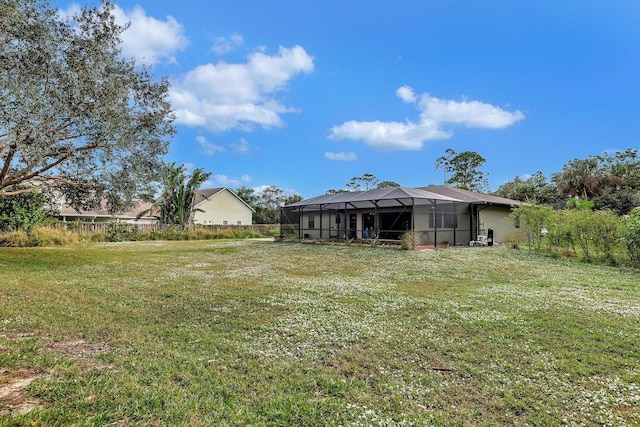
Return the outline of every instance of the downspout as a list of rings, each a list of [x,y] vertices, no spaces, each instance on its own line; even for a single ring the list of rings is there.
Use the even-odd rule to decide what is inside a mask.
[[[299,225],[298,223],[299,235],[298,240],[302,240],[302,231],[303,221],[303,217],[302,212],[303,214],[302,206],[299,206],[298,213],[298,217]]]
[[[435,207],[434,208],[434,249],[437,249],[437,229],[438,217],[437,204],[437,200],[434,200]]]
[[[412,210],[411,212],[412,214],[411,231],[413,235],[413,239],[414,251],[417,241],[417,236],[415,230],[415,198],[411,197],[412,203]]]
[[[323,237],[323,214],[322,205],[320,205],[320,218],[319,225],[320,227],[319,234],[321,240]]]
[[[456,206],[456,202],[453,202],[454,208],[455,222],[455,226],[453,230],[453,245],[455,248],[456,244],[456,235],[458,220],[458,214]]]

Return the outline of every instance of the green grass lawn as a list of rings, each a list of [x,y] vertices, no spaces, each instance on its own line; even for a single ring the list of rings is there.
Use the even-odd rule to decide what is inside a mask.
[[[342,425],[346,426],[441,425],[640,425],[640,271],[548,258],[504,248],[465,248],[415,252],[373,247],[292,244],[255,241],[182,241],[96,244],[52,248],[0,249],[0,425]]]

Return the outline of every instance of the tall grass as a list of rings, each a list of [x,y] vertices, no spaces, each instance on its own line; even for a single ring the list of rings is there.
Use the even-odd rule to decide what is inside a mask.
[[[572,262],[504,248],[457,248],[435,251],[375,250],[365,245],[333,246],[225,240],[103,243],[51,248],[0,248],[0,387],[18,374],[31,373],[37,378],[26,388],[24,398],[39,404],[34,410],[19,415],[0,399],[0,425],[342,425],[346,426],[439,425],[640,425],[640,273],[636,270]]]
[[[38,226],[28,233],[21,230],[7,233],[0,233],[0,247],[35,247],[71,245],[80,242],[112,242],[158,240],[198,240],[259,238],[265,236],[257,232],[238,228],[219,230],[215,230],[206,227],[184,230],[173,228],[165,230],[148,230],[140,231],[137,227],[126,224],[113,223],[106,232],[100,231],[88,233],[51,226]]]

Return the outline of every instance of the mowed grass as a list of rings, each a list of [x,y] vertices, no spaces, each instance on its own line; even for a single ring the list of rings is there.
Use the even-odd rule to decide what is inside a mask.
[[[0,386],[28,373],[33,380],[10,398],[0,395],[0,425],[342,425],[346,426],[443,425],[640,425],[640,272],[551,258],[503,248],[461,248],[415,252],[369,247],[292,244],[254,241],[189,241],[96,244],[57,248],[0,249]],[[21,400],[33,404],[30,411],[19,405]]]

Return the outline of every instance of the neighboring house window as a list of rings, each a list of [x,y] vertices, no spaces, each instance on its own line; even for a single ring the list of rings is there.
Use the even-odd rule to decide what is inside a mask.
[[[228,221],[224,220],[223,223],[223,225],[228,225]]]
[[[314,229],[315,227],[315,219],[314,215],[309,215],[308,218],[308,228],[310,229]]]
[[[237,223],[237,225],[242,225],[242,221],[238,220]]]

